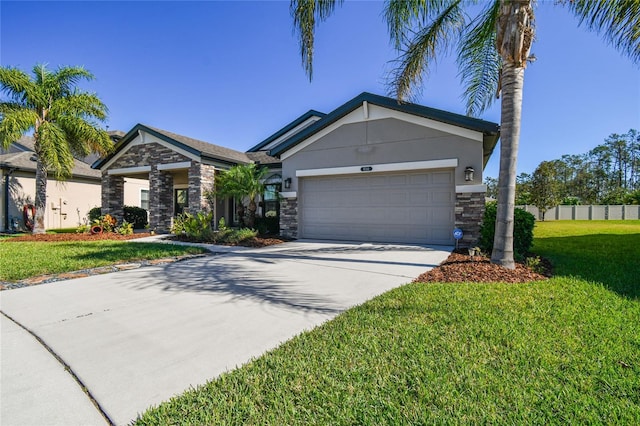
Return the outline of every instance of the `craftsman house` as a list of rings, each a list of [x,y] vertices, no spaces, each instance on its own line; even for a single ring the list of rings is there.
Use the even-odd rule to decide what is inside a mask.
[[[122,215],[124,178],[148,179],[150,226],[160,231],[168,230],[175,215],[183,211],[214,210],[216,221],[223,217],[232,224],[234,219],[233,204],[230,200],[207,200],[206,193],[214,183],[214,176],[235,164],[255,162],[270,168],[267,178],[269,189],[261,204],[261,212],[275,211],[279,214],[281,234],[295,238],[436,244],[453,244],[452,230],[457,226],[465,232],[463,242],[471,243],[477,239],[484,208],[485,187],[482,183],[482,172],[499,139],[499,126],[493,123],[376,95],[363,93],[327,114],[312,110],[292,122],[246,152],[240,152],[155,128],[138,124],[122,138],[111,155],[93,164],[102,174],[102,210],[118,217]]]

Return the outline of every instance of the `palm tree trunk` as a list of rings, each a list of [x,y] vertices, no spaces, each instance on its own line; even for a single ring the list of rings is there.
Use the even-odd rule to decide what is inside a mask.
[[[46,232],[44,221],[46,206],[46,204],[47,171],[43,161],[42,162],[39,156],[36,163],[36,178],[35,176],[36,183],[35,206],[35,212],[33,232],[35,234],[42,234]]]
[[[515,269],[513,243],[516,178],[517,172],[516,166],[520,131],[524,77],[524,73],[534,35],[533,24],[533,11],[530,0],[502,0],[500,14],[497,23],[497,48],[503,60],[501,75],[502,94],[501,109],[501,136],[500,167],[498,187],[498,200],[493,249],[491,261],[508,269]]]
[[[252,198],[249,203],[248,206],[248,211],[247,226],[252,229],[254,228],[256,215],[257,207],[255,200],[255,199]]]

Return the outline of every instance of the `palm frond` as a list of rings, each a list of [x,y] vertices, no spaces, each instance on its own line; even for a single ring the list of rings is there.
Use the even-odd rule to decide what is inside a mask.
[[[6,150],[10,145],[16,141],[28,131],[34,127],[38,117],[36,113],[29,109],[25,109],[20,103],[4,102],[0,104],[0,146]]]
[[[500,0],[494,0],[471,22],[460,41],[457,59],[460,77],[465,89],[463,95],[466,103],[467,115],[476,116],[488,108],[497,97],[500,72],[502,61],[496,46],[496,23],[500,6]]]
[[[71,176],[74,164],[74,159],[72,154],[64,131],[55,123],[45,121],[40,126],[35,135],[35,151],[37,155],[37,159],[44,164],[47,171],[52,172],[57,180],[63,180]]]
[[[67,66],[65,67],[59,67],[53,75],[56,87],[58,87],[62,95],[67,95],[72,93],[76,85],[82,80],[89,81],[95,79],[94,75],[83,67],[74,66],[76,67]]]
[[[397,65],[391,74],[390,83],[391,93],[401,101],[410,96],[415,88],[420,87],[424,76],[428,75],[431,64],[435,63],[437,53],[447,53],[451,47],[459,38],[465,22],[465,18],[461,6],[462,0],[447,1],[447,6],[439,11],[438,15],[424,26],[420,27],[411,40],[405,41],[406,47],[401,48],[402,53],[396,61]]]
[[[318,24],[324,21],[334,12],[336,5],[341,5],[344,0],[291,0],[290,7],[290,12],[294,21],[294,31],[298,35],[301,57],[303,66],[311,82],[313,74],[313,64],[314,46],[315,30]]]
[[[636,0],[570,0],[563,2],[573,13],[579,19],[580,25],[584,24],[591,30],[603,35],[606,41],[625,54],[636,64],[640,63],[640,1]]]
[[[92,153],[96,153],[104,155],[110,152],[113,148],[113,144],[107,132],[101,128],[97,122],[83,117],[71,115],[63,115],[56,120],[56,124],[64,131],[69,148],[74,155],[86,156]]]
[[[24,105],[29,104],[31,99],[37,97],[37,87],[28,75],[19,69],[11,67],[0,67],[0,92],[15,102],[21,103]]]
[[[83,92],[77,92],[68,96],[57,99],[51,105],[50,113],[52,117],[57,117],[63,114],[69,114],[87,118],[94,118],[101,121],[106,120],[108,109],[104,103],[98,98],[96,94]]]

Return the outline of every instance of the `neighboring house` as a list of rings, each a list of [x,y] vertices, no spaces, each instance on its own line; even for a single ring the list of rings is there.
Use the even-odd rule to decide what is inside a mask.
[[[5,150],[0,151],[0,232],[27,230],[24,221],[24,210],[30,211],[28,206],[33,205],[35,197],[35,173],[36,167],[33,137],[24,136]],[[49,177],[47,185],[47,198],[45,216],[45,228],[49,229],[75,227],[85,223],[90,209],[101,205],[101,175],[99,171],[92,169],[86,161],[75,159],[71,178],[61,182]],[[127,205],[143,206],[145,194],[148,190],[147,182],[131,180],[126,185],[124,201]],[[119,132],[110,132],[113,140]]]
[[[395,99],[363,93],[328,114],[311,110],[244,153],[139,124],[123,137],[112,155],[93,164],[102,171],[102,211],[121,216],[122,212],[123,182],[125,178],[149,179],[150,226],[160,231],[168,230],[175,215],[182,211],[214,210],[216,221],[223,217],[233,224],[233,203],[228,200],[206,200],[205,192],[213,186],[215,174],[236,164],[259,163],[271,168],[267,181],[270,187],[262,203],[262,213],[279,211],[281,235],[298,238],[439,244],[454,244],[453,229],[458,226],[464,233],[462,245],[475,244],[483,214],[486,188],[482,183],[482,172],[499,138],[498,124],[409,103],[399,104]]]

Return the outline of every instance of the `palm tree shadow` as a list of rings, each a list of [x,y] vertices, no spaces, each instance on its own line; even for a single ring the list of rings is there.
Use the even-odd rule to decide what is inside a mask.
[[[230,296],[230,301],[248,300],[271,305],[290,310],[326,314],[335,314],[344,310],[344,306],[329,297],[303,291],[283,274],[265,276],[258,267],[251,270],[234,262],[221,262],[220,258],[225,256],[208,256],[203,258],[168,264],[159,269],[151,270],[153,280],[142,280],[130,283],[134,288],[141,289],[160,286],[163,291],[174,292],[189,292],[217,294]]]
[[[600,282],[609,289],[623,296],[633,299],[640,299],[640,280],[637,275],[640,271],[640,234],[605,234],[544,238],[533,248],[534,252],[551,260],[554,265],[556,276],[571,276],[590,281]]]

